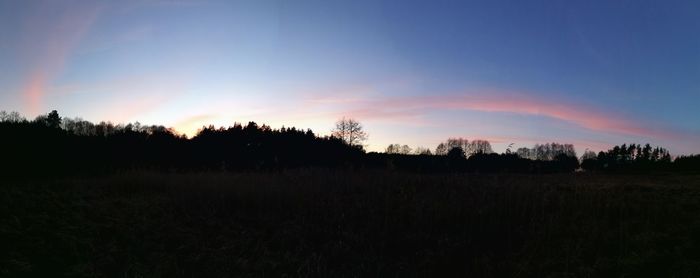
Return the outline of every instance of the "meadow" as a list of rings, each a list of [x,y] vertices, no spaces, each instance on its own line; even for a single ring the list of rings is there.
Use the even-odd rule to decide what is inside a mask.
[[[215,172],[181,173],[130,171],[106,175],[35,179],[6,179],[0,188],[0,277],[453,277],[696,277],[700,272],[700,175],[614,175],[598,173],[532,174],[418,174],[394,171],[301,169],[270,172]]]

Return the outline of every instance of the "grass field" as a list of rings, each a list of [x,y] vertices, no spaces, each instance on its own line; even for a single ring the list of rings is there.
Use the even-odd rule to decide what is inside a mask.
[[[4,181],[0,189],[0,277],[82,277],[414,277],[466,276],[475,277],[696,277],[700,274],[700,176],[661,175],[641,176],[578,174],[544,175],[428,175],[387,172],[299,170],[277,173],[193,173],[189,174],[133,172],[104,177],[65,178],[53,180]]]

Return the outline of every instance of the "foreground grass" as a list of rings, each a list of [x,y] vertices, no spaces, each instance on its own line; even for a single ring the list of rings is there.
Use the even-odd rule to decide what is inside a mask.
[[[646,177],[590,175],[426,175],[383,172],[359,172],[308,170],[270,174],[254,173],[228,173],[171,174],[138,172],[95,178],[69,178],[57,180],[5,181],[0,187],[0,263],[0,277],[38,276],[103,277],[278,277],[282,276],[361,277],[451,276],[464,275],[483,277],[598,277],[602,276],[659,277],[697,277],[700,273],[700,176],[652,176]]]

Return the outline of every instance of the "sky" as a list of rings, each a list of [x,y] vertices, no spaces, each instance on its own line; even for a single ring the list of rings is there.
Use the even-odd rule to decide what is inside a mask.
[[[628,142],[665,146],[675,155],[700,152],[700,1],[516,1],[332,1],[239,1],[139,0],[110,1],[0,0],[0,110],[17,111],[29,118],[57,109],[62,116],[120,123],[162,124],[192,137],[202,125],[230,126],[235,122],[257,121],[275,128],[295,126],[328,136],[339,117],[352,117],[362,123],[369,136],[365,146],[371,151],[381,151],[391,143],[433,148],[450,137],[490,140],[496,151],[503,151],[511,142],[515,148],[548,142],[573,143],[580,155],[585,149],[597,151]]]

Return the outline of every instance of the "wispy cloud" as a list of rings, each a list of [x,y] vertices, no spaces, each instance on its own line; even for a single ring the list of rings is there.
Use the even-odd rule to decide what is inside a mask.
[[[88,4],[69,9],[65,7],[58,6],[54,3],[47,1],[37,6],[34,10],[30,11],[31,15],[27,16],[22,24],[23,37],[19,40],[18,45],[22,52],[20,56],[32,66],[27,76],[22,91],[28,110],[33,114],[37,114],[42,108],[47,84],[62,71],[67,60],[73,50],[88,31],[98,16],[101,9],[100,5],[92,5]]]
[[[542,117],[559,121],[565,124],[576,127],[584,131],[607,136],[654,142],[669,142],[684,149],[694,141],[700,140],[700,135],[688,131],[676,129],[660,123],[633,119],[622,115],[616,111],[611,111],[579,103],[543,98],[539,94],[491,90],[469,90],[461,93],[441,94],[425,94],[401,97],[383,97],[379,95],[367,95],[362,97],[328,94],[306,101],[314,105],[307,105],[306,108],[323,108],[323,111],[331,111],[326,115],[342,115],[356,117],[364,121],[381,121],[405,125],[424,126],[439,125],[440,123],[430,121],[428,115],[442,111],[474,111],[492,113],[512,114],[516,116]],[[576,144],[597,149],[605,149],[606,142],[580,140]],[[498,142],[519,141],[515,133],[512,137],[508,136],[488,138]],[[530,138],[529,142],[543,142],[543,138]],[[312,109],[303,111],[312,116]]]
[[[547,117],[568,122],[583,128],[601,132],[623,134],[639,136],[659,136],[664,137],[673,136],[673,134],[663,133],[654,128],[643,126],[635,122],[613,114],[579,104],[579,105],[539,99],[531,96],[526,97],[509,95],[488,95],[479,97],[463,96],[449,97],[445,99],[427,98],[407,101],[417,103],[414,105],[423,105],[435,109],[462,109],[475,111],[513,113],[517,114]]]
[[[335,102],[327,102],[328,97],[313,101],[336,105],[344,113],[353,116],[372,119],[389,118],[399,119],[418,118],[423,114],[439,111],[452,110],[464,110],[515,114],[546,117],[567,122],[589,130],[608,133],[671,139],[677,139],[684,135],[660,127],[641,124],[610,112],[588,107],[582,104],[567,103],[541,99],[532,95],[494,92],[490,91],[487,92],[473,92],[435,96],[422,96],[381,98]]]

